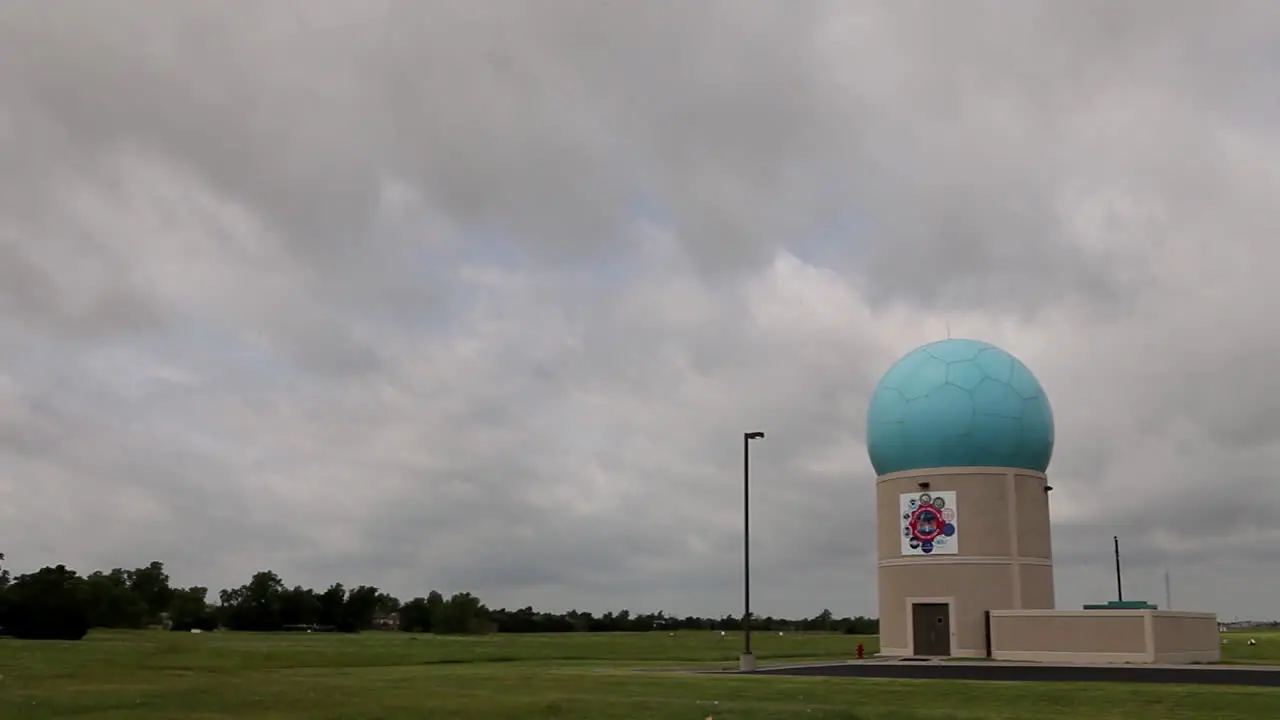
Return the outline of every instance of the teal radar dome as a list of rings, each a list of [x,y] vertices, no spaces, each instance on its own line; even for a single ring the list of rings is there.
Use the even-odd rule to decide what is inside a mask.
[[[1054,442],[1054,423],[1048,397],[1030,370],[1011,354],[988,343],[969,339],[947,339],[918,347],[891,367],[877,385],[867,415],[867,448],[877,474],[945,467],[1006,467],[1044,472],[1050,463]]]

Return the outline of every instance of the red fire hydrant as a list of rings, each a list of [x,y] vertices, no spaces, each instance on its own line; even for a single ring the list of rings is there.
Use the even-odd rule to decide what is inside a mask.
[[[859,643],[856,648],[856,655],[857,659],[864,659],[864,647],[862,643]]]

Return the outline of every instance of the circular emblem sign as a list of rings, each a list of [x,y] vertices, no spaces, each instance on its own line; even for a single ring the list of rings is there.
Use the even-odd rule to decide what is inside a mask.
[[[956,525],[955,492],[948,491],[935,493],[921,493],[917,495],[902,497],[903,554],[934,554],[939,553],[956,554],[955,541],[957,530]]]

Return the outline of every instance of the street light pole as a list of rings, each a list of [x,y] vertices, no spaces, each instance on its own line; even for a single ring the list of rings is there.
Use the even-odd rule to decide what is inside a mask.
[[[765,433],[758,431],[744,433],[743,458],[744,462],[743,469],[744,549],[744,610],[743,614],[744,650],[740,660],[740,670],[752,671],[757,668],[751,645],[750,573],[750,520],[749,485],[750,481],[749,458],[749,447],[752,440],[764,439]]]

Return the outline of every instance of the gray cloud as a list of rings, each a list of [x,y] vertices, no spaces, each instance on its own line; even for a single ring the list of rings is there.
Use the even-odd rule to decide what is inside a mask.
[[[1060,435],[1053,473],[1060,604],[1078,604],[1110,591],[1108,536],[1123,535],[1138,591],[1160,601],[1158,575],[1170,564],[1181,606],[1260,616],[1275,591],[1278,439],[1269,311],[1277,302],[1273,209],[1280,146],[1271,81],[1280,26],[1273,3],[1092,2],[674,3],[509,2],[500,11],[465,2],[262,2],[235,9],[204,1],[100,2],[70,12],[45,2],[0,0],[0,427],[0,544],[19,568],[57,561],[88,567],[164,559],[180,582],[234,585],[266,566],[299,583],[374,582],[401,594],[470,588],[492,603],[733,613],[738,605],[740,432],[760,427],[770,436],[755,448],[756,590],[765,613],[875,612],[872,479],[861,440],[867,397],[881,371],[913,346],[951,331],[1004,344],[1038,373],[1054,402]]]

